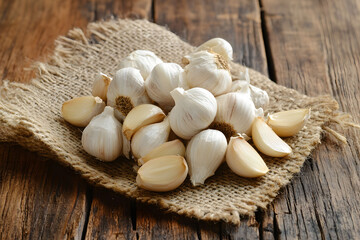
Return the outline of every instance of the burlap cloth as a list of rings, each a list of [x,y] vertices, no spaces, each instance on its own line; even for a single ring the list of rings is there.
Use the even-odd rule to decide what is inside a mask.
[[[139,189],[135,183],[136,174],[133,168],[134,162],[121,157],[112,163],[102,163],[85,153],[80,143],[82,130],[72,126],[63,120],[60,114],[61,105],[65,101],[77,96],[89,95],[95,74],[100,71],[113,76],[120,60],[134,50],[145,49],[153,51],[166,62],[181,63],[181,57],[195,49],[164,28],[144,20],[113,20],[107,22],[89,23],[86,34],[79,29],[71,30],[66,37],[59,37],[56,42],[54,52],[47,63],[37,63],[37,77],[29,84],[4,81],[1,88],[0,111],[0,142],[15,142],[28,149],[60,162],[71,167],[90,182],[110,189],[143,202],[156,204],[168,211],[204,220],[222,220],[236,224],[240,222],[240,215],[253,215],[258,207],[265,208],[276,196],[280,188],[289,182],[295,173],[299,172],[306,158],[319,142],[325,125],[340,115],[334,112],[339,108],[337,102],[328,96],[316,97],[309,97],[292,90],[276,84],[258,72],[250,70],[251,82],[268,92],[271,102],[267,112],[272,112],[300,108],[312,108],[312,115],[304,128],[298,135],[284,140],[292,147],[293,152],[290,156],[283,158],[264,157],[270,171],[263,177],[256,179],[248,179],[240,177],[231,172],[225,164],[217,171],[216,175],[207,180],[205,186],[193,187],[187,179],[183,185],[174,191],[167,193],[154,193]],[[232,64],[233,74],[244,70],[244,66]]]

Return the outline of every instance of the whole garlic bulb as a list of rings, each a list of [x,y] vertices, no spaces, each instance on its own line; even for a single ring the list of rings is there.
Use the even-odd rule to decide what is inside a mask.
[[[141,128],[136,132],[132,138],[131,143],[131,150],[134,157],[138,159],[143,157],[153,149],[159,146],[167,141],[169,136],[170,130],[170,126],[168,118],[165,118],[162,122],[158,123],[151,124]]]
[[[173,99],[170,94],[173,89],[177,87],[182,87],[186,90],[186,84],[182,77],[183,69],[178,64],[174,63],[161,63],[156,65],[147,79],[146,78],[145,85],[146,91],[149,96],[152,100],[156,102],[164,109],[168,110],[172,108],[175,104]]]
[[[126,116],[135,106],[146,103],[150,103],[151,101],[147,95],[145,90],[144,81],[141,75],[139,70],[130,67],[128,68],[124,68],[117,71],[114,78],[110,83],[107,94],[107,105],[113,107],[115,112],[115,116],[120,120],[124,120]]]
[[[254,104],[248,94],[240,92],[232,92],[220,96],[216,98],[217,104],[217,113],[212,127],[221,131],[229,138],[237,133],[244,133],[250,137],[252,124],[256,116],[259,116],[263,114],[262,108],[256,109]]]
[[[180,137],[184,139],[189,139],[193,136],[209,126],[211,124],[215,117],[217,109],[217,105],[215,97],[208,91],[202,88],[193,88],[186,91],[181,88],[175,88],[171,93],[171,95],[175,101],[175,105],[169,115],[170,125],[175,134]]]
[[[204,182],[208,177],[212,176],[223,161],[226,153],[227,146],[227,142],[226,138],[223,133],[217,130],[209,129],[202,131],[193,137],[188,144],[186,150],[186,159],[188,164],[189,170],[190,179],[193,185],[196,186],[204,183]]]
[[[119,63],[118,68],[122,68],[131,67],[135,68],[139,70],[144,80],[148,77],[154,67],[158,64],[164,62],[152,52],[147,50],[136,50],[131,53],[126,57]]]
[[[233,49],[230,43],[225,40],[221,38],[213,38],[200,45],[201,46],[197,47],[195,51],[210,50],[217,53],[218,54],[220,54],[225,60],[230,61],[233,59]]]
[[[190,88],[196,87],[200,87],[206,89],[216,96],[229,92],[231,88],[232,79],[230,74],[228,62],[220,55],[214,52],[204,51],[199,51],[184,57],[183,62],[188,63],[184,69],[184,76]]]
[[[114,109],[108,106],[107,106],[103,112],[99,115],[93,118],[89,124],[84,130],[82,136],[82,145],[85,151],[91,155],[103,161],[109,162],[114,160],[122,154],[122,126],[120,122],[114,117]]]
[[[266,91],[263,90],[250,84],[250,78],[248,70],[248,68],[247,67],[245,73],[241,73],[240,78],[239,80],[236,80],[232,82],[231,91],[234,92],[238,91],[245,92],[250,96],[254,103],[256,108],[265,108],[269,103],[269,97]]]

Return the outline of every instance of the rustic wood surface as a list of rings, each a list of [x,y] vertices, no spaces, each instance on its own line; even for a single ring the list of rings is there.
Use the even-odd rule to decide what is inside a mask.
[[[360,3],[355,0],[321,0],[317,1],[259,0],[194,1],[186,0],[155,1],[147,0],[122,1],[108,0],[55,0],[51,1],[41,0],[0,0],[0,79],[27,82],[34,76],[33,72],[26,70],[34,60],[44,61],[53,49],[53,43],[57,36],[64,34],[73,27],[85,28],[88,22],[112,18],[145,18],[167,27],[182,38],[195,45],[215,36],[226,38],[234,47],[235,60],[265,74],[278,83],[298,90],[309,95],[330,94],[338,100],[342,110],[350,113],[360,122],[359,92],[360,86]],[[77,174],[49,159],[45,159],[18,146],[0,144],[0,239],[298,239],[356,239],[360,234],[360,157],[359,131],[337,128],[348,136],[348,145],[341,145],[328,135],[307,160],[302,170],[267,209],[258,211],[255,218],[244,218],[239,227],[221,223],[209,223],[165,213],[153,206],[141,204],[107,190],[93,187],[80,178]]]

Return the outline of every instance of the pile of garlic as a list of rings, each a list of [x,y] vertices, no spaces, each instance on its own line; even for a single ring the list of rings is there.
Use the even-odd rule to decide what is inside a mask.
[[[266,92],[250,84],[250,78],[248,70],[235,78],[231,77],[229,63],[232,59],[233,51],[231,45],[222,38],[214,38],[201,45],[192,53],[182,58],[184,68],[175,63],[165,63],[152,52],[145,50],[134,51],[120,62],[119,68],[113,79],[101,72],[93,83],[92,96],[78,97],[65,102],[62,107],[62,116],[68,122],[76,126],[85,127],[82,136],[82,146],[87,153],[104,162],[113,161],[122,155],[129,159],[134,159],[139,165],[136,181],[139,187],[152,191],[170,191],[181,185],[189,174],[192,184],[196,186],[204,183],[206,179],[213,175],[219,166],[225,161],[231,170],[240,176],[251,178],[265,175],[269,170],[263,159],[247,140],[251,138],[258,151],[272,157],[283,157],[291,153],[293,149],[280,138],[296,135],[303,127],[310,115],[310,109],[300,109],[275,113],[264,118],[263,109],[269,104],[269,98]]]

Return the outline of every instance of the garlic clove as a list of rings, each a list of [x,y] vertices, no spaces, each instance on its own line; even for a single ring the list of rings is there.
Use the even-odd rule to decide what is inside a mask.
[[[131,141],[131,148],[133,156],[138,159],[145,156],[147,154],[152,150],[157,147],[166,142],[168,139],[170,131],[170,126],[168,118],[165,118],[162,122],[153,124],[147,125],[138,130],[134,135]]]
[[[161,108],[151,104],[142,104],[132,109],[128,114],[124,121],[123,126],[123,130],[124,134],[128,140],[130,140],[134,133],[142,127],[150,124],[162,121],[165,117],[165,115]]]
[[[189,168],[189,173],[191,182],[195,186],[199,185],[204,184],[206,179],[213,175],[224,159],[227,147],[227,142],[226,138],[223,133],[217,130],[208,129],[199,133],[192,138],[188,144],[186,150],[186,158]]]
[[[298,109],[294,110],[284,111],[269,115],[267,122],[267,123],[279,137],[288,137],[292,136],[296,134],[302,129],[306,122],[310,117],[310,109]]]
[[[153,149],[143,157],[139,159],[138,160],[139,165],[142,165],[148,161],[155,158],[168,155],[176,155],[185,156],[185,148],[184,144],[179,140],[177,139],[172,141],[166,142],[157,147]]]
[[[200,45],[201,46],[197,47],[195,51],[208,50],[210,50],[216,53],[221,55],[225,60],[230,61],[233,59],[233,49],[230,43],[225,40],[221,38],[213,38]]]
[[[206,89],[216,96],[229,92],[231,88],[232,79],[231,78],[230,69],[227,61],[220,55],[214,52],[204,51],[198,51],[200,52],[195,52],[189,55],[185,56],[183,60],[188,63],[184,69],[184,77],[187,83],[190,88],[198,87]]]
[[[114,78],[110,83],[107,94],[107,105],[113,107],[115,112],[115,116],[118,120],[123,121],[129,112],[135,107],[141,104],[151,103],[151,101],[146,93],[143,79],[141,75],[139,70],[134,68],[128,67],[130,68],[124,68],[117,71]]]
[[[266,174],[269,170],[262,158],[252,146],[241,136],[231,137],[226,153],[226,161],[230,169],[239,176],[251,178],[262,176]]]
[[[215,117],[217,109],[217,105],[215,97],[207,90],[202,88],[193,88],[186,91],[181,88],[176,88],[170,93],[173,98],[175,102],[175,105],[169,114],[169,117],[171,128],[176,135],[184,139],[189,139],[193,136],[209,126],[211,124]]]
[[[82,145],[85,151],[89,154],[99,159],[99,160],[108,162],[114,160],[121,155],[122,151],[122,145],[121,124],[115,117],[113,108],[107,106],[101,114],[93,118],[89,124],[84,130],[82,136]]]
[[[182,156],[172,156],[170,155],[157,158],[147,162],[139,168],[136,180],[136,182],[139,187],[150,191],[163,192],[174,190],[182,184],[186,178],[188,172],[188,168],[187,164],[185,160]]]
[[[122,130],[122,136],[123,146],[122,144],[123,151],[123,155],[128,159],[132,158],[131,157],[131,143],[126,137],[123,132]]]
[[[293,152],[289,145],[282,140],[264,121],[261,117],[257,117],[254,122],[252,128],[252,138],[255,145],[258,150],[266,155],[273,157],[283,157]]]
[[[145,84],[146,91],[149,96],[152,100],[156,102],[164,109],[171,109],[175,104],[173,99],[170,94],[171,91],[177,87],[181,87],[186,88],[185,82],[182,76],[183,70],[178,64],[174,63],[160,63],[155,66],[148,78],[146,79]]]
[[[246,93],[238,92],[232,92],[220,96],[216,98],[217,104],[217,113],[214,122],[210,127],[222,131],[228,139],[232,136],[236,135],[236,133],[244,133],[249,136],[251,135],[251,130],[252,124],[256,116],[262,115],[262,109],[256,109],[254,104],[251,99]]]
[[[118,68],[120,69],[124,68],[129,67],[135,68],[139,70],[144,80],[148,77],[154,67],[158,64],[164,62],[152,52],[147,50],[136,50],[129,54],[129,55],[120,61]]]
[[[99,97],[104,101],[108,100],[107,99],[107,93],[108,87],[112,79],[113,78],[111,78],[105,74],[101,73],[97,74],[97,75],[93,84],[92,91],[92,95],[95,96]]]
[[[81,97],[77,97],[63,103],[61,113],[64,119],[68,122],[75,126],[82,127],[87,126],[93,117],[99,114],[103,111],[105,107],[105,103],[103,102],[101,98],[97,97],[89,96],[85,96]]]

